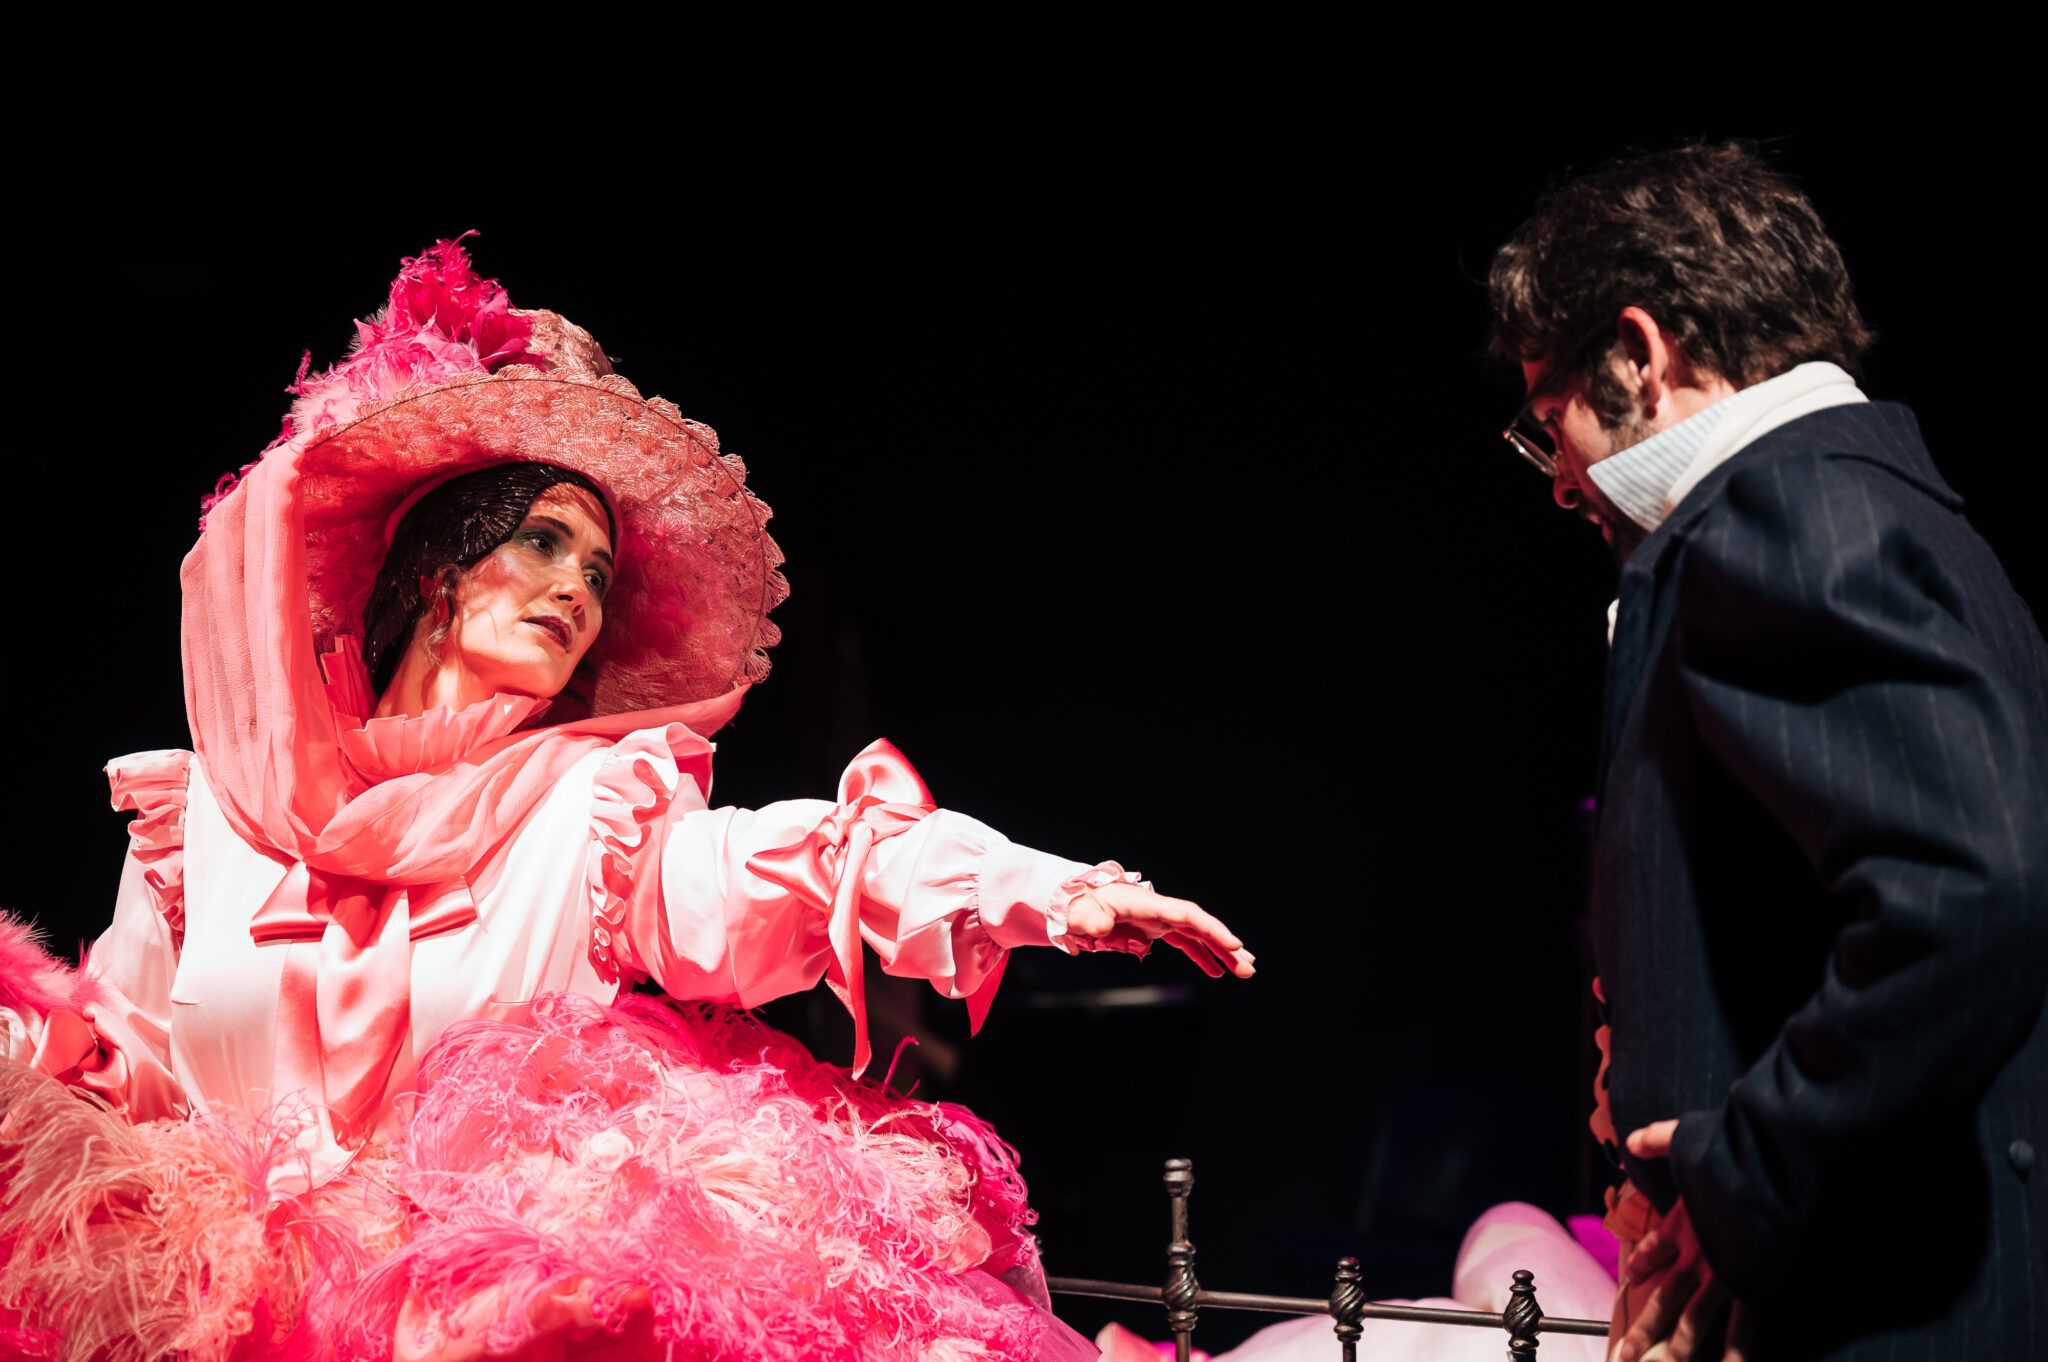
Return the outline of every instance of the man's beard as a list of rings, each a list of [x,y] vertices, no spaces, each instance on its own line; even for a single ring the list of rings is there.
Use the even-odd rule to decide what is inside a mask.
[[[1624,565],[1636,549],[1647,537],[1649,532],[1617,508],[1612,514],[1598,507],[1599,520],[1606,529],[1611,551],[1617,566]],[[1630,418],[1606,430],[1609,440],[1608,458],[1646,440],[1658,432],[1658,428],[1639,413],[1632,413]]]

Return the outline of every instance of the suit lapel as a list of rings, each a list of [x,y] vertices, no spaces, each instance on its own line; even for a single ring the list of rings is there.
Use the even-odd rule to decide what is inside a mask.
[[[1651,632],[1651,608],[1654,601],[1654,579],[1648,571],[1624,569],[1618,587],[1619,604],[1606,675],[1599,783],[1603,794],[1607,774],[1640,682]]]
[[[1659,587],[1680,537],[1678,516],[1669,517],[1636,548],[1622,568],[1617,588],[1618,608],[1606,676],[1601,747],[1595,802],[1604,800],[1609,773],[1642,684],[1643,676],[1666,632],[1658,626]]]

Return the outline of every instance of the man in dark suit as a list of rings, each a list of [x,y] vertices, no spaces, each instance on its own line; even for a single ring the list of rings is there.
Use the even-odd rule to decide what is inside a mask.
[[[1496,258],[1489,281],[1496,352],[1522,365],[1528,400],[1508,437],[1614,543],[1622,568],[1612,633],[1594,856],[1593,937],[1612,1036],[1605,1092],[1629,1177],[1612,1217],[1626,1254],[1613,1338],[1623,1362],[1645,1357],[2048,1359],[2048,1170],[2034,1167],[2048,1129],[2048,654],[2037,625],[1934,466],[1908,409],[1866,400],[1850,376],[1869,341],[1836,246],[1799,190],[1745,148],[1693,146],[1619,162],[1552,192]]]

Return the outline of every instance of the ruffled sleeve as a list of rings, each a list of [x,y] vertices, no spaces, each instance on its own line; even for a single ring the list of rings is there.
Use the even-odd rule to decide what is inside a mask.
[[[138,1121],[176,1115],[184,1109],[184,1098],[169,1066],[170,988],[175,976],[185,920],[185,819],[192,753],[154,750],[117,759],[106,766],[115,809],[136,810],[112,924],[93,946],[79,971],[74,1003],[47,1011],[32,1065],[65,1083],[92,1091]]]
[[[705,807],[702,792],[683,763],[707,750],[709,745],[681,725],[635,731],[610,749],[593,777],[590,825],[592,844],[584,883],[591,919],[590,962],[607,983],[654,973],[634,950],[633,939],[651,935],[628,926],[660,917],[662,849],[672,817]]]
[[[1116,883],[1137,885],[1150,889],[1151,885],[1138,872],[1127,870],[1111,859],[1083,869],[1060,884],[1048,917],[1051,943],[1070,955],[1082,951],[1109,950],[1142,955],[1146,953],[1146,945],[1123,945],[1110,942],[1097,943],[1081,942],[1066,933],[1067,914],[1073,903],[1083,892]]]
[[[180,749],[140,752],[115,759],[106,765],[115,810],[139,812],[128,828],[131,852],[154,906],[175,937],[182,938],[184,927],[184,866],[185,818],[192,753]]]
[[[839,801],[792,800],[755,810],[698,808],[671,819],[662,844],[658,904],[625,896],[624,930],[639,966],[672,996],[732,1001],[750,1007],[826,980],[856,1018],[856,1071],[867,1061],[861,943],[872,948],[888,974],[928,979],[942,994],[967,1000],[972,1024],[978,1028],[994,996],[1010,948],[1052,944],[1068,950],[1065,910],[1092,876],[1124,875],[1115,866],[1093,867],[1021,847],[978,820],[937,808],[905,759],[885,742],[861,753],[842,780]]]

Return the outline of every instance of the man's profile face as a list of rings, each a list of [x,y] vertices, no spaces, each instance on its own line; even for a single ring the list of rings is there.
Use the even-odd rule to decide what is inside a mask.
[[[1554,500],[1562,509],[1575,510],[1601,528],[1603,536],[1622,558],[1643,537],[1643,530],[1613,505],[1586,472],[1592,465],[1651,436],[1656,428],[1639,415],[1615,426],[1603,425],[1589,399],[1585,379],[1575,378],[1538,395],[1530,408],[1529,419],[1549,436],[1555,452]],[[1522,362],[1526,393],[1537,393],[1549,375],[1548,361],[1536,360]]]

